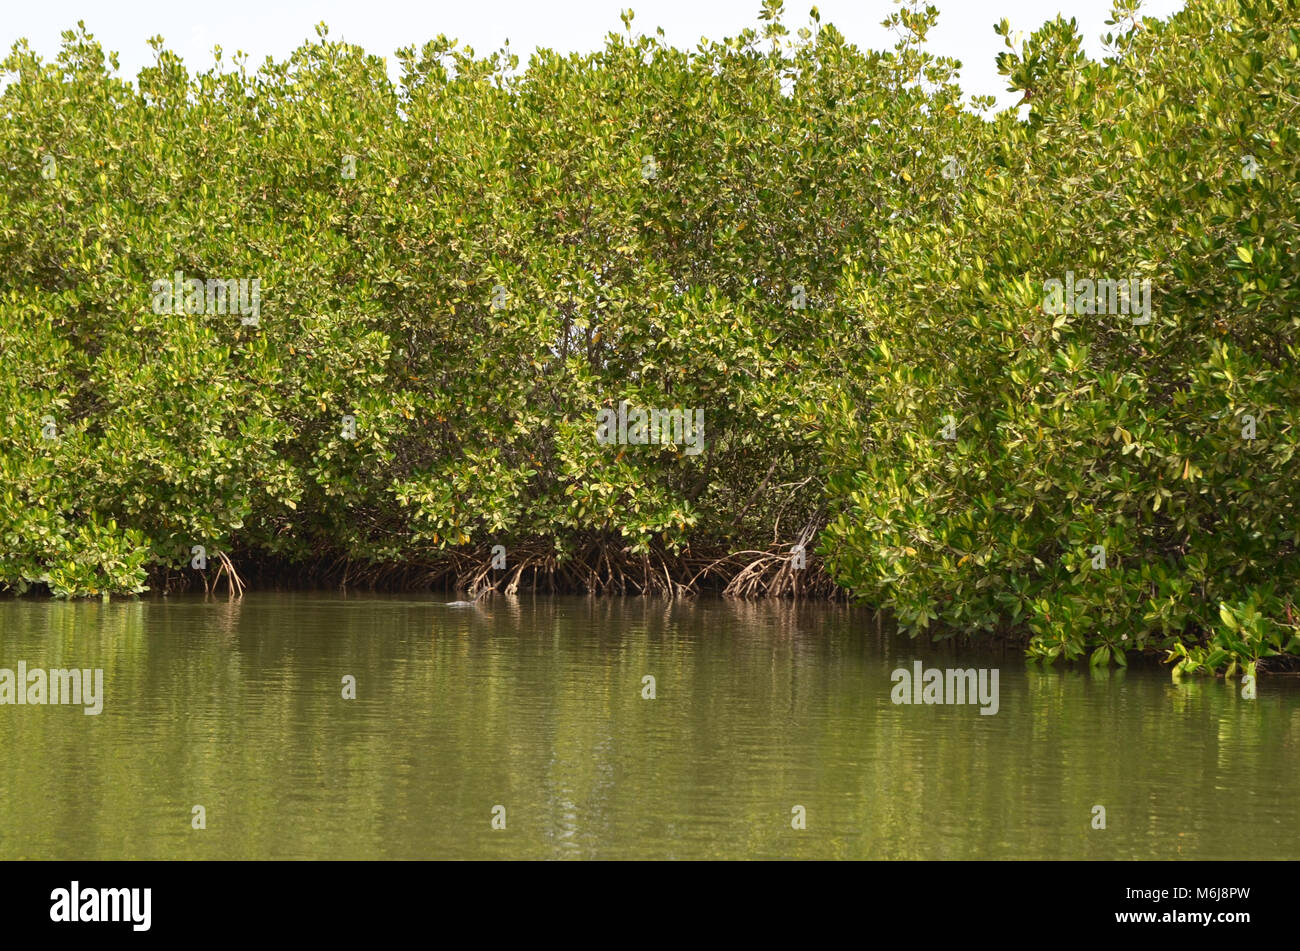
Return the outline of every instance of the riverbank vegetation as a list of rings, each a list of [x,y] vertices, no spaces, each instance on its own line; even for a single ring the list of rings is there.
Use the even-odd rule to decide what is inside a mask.
[[[936,11],[910,2],[894,12],[895,50],[861,51],[815,14],[791,33],[777,0],[765,0],[760,29],[684,52],[625,23],[593,54],[473,52],[443,37],[399,52],[396,84],[383,59],[327,37],[255,70],[239,58],[193,73],[155,38],[156,64],[128,83],[86,30],[70,31],[55,63],[15,46],[0,103],[0,586],[72,597],[264,578],[665,594],[852,596],[890,613],[908,632],[1021,635],[1034,656],[1123,663],[1131,650],[1165,651],[1182,671],[1229,669],[1300,651],[1297,460],[1297,4],[1288,0],[1198,0],[1161,22],[1120,1],[1103,60],[1085,58],[1075,25],[1057,20],[1008,45],[998,64],[1024,105],[989,117],[990,100],[962,101],[955,63],[924,50]],[[599,413],[622,406],[703,411],[703,447],[595,439]],[[1119,308],[1119,284],[1150,287],[1149,315]],[[1111,296],[1073,293],[1078,281],[1110,282]],[[1069,280],[1069,307],[1045,291]]]

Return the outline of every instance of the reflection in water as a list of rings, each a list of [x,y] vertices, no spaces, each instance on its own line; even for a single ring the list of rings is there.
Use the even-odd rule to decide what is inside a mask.
[[[1172,684],[1164,667],[1122,671],[1028,668],[1019,652],[955,650],[879,632],[873,614],[838,605],[495,596],[473,609],[449,609],[433,598],[254,593],[241,601],[187,597],[129,602],[0,601],[0,667],[103,667],[105,711],[89,718],[77,708],[0,706],[0,858],[436,857],[1295,858],[1300,684],[1289,678],[1265,678],[1253,703],[1219,680]],[[1000,668],[1000,707],[996,716],[980,716],[978,706],[893,705],[890,672],[919,660],[927,667]],[[794,805],[807,808],[807,830],[790,828]],[[205,806],[207,830],[190,829],[194,805]],[[507,829],[491,829],[491,810],[506,806]],[[1106,830],[1091,828],[1093,806],[1106,807]],[[357,700],[342,699],[346,675],[356,677]],[[656,700],[641,699],[645,675],[655,677]]]

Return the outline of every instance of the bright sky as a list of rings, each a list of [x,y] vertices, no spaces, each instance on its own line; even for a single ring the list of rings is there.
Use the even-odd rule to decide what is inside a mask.
[[[204,4],[193,0],[26,0],[10,0],[0,25],[0,44],[5,52],[22,36],[43,56],[52,59],[60,46],[60,33],[82,20],[107,50],[119,51],[122,70],[130,78],[153,60],[146,39],[160,33],[189,66],[203,70],[212,64],[211,47],[221,44],[227,62],[238,49],[250,54],[249,67],[256,67],[268,54],[280,58],[314,35],[314,24],[323,21],[330,27],[330,37],[355,43],[383,57],[404,45],[418,45],[442,33],[468,44],[481,54],[499,48],[506,39],[524,62],[536,46],[579,52],[599,48],[609,31],[622,31],[619,12],[630,6],[635,10],[634,30],[649,33],[661,26],[671,44],[693,48],[702,36],[717,40],[758,24],[760,0],[461,0],[228,0]],[[1111,0],[932,0],[942,13],[930,40],[931,51],[963,61],[962,84],[965,93],[997,96],[1000,107],[1015,100],[996,71],[994,56],[1004,48],[991,26],[1005,16],[1015,30],[1030,32],[1057,13],[1077,18],[1090,55],[1099,56]],[[834,23],[852,42],[867,48],[892,48],[894,38],[878,24],[896,7],[890,0],[819,0],[822,23]],[[807,23],[812,0],[786,0],[784,22],[792,33]],[[1183,7],[1183,0],[1145,0],[1144,13],[1162,18]]]

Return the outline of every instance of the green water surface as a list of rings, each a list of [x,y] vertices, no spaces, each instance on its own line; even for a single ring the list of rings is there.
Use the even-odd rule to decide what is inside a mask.
[[[879,631],[868,612],[833,605],[564,598],[495,598],[480,608],[448,609],[439,597],[252,593],[239,601],[193,596],[107,602],[0,601],[0,668],[103,668],[103,713],[88,717],[79,706],[0,705],[0,858],[195,858],[1300,858],[1300,680],[1263,677],[1255,700],[1242,699],[1240,685],[1205,678],[1174,686],[1163,666],[1097,672],[1029,667],[1020,652],[955,652]],[[918,660],[929,666],[999,669],[999,712],[982,716],[977,705],[896,705],[890,672]],[[356,700],[342,697],[347,675],[356,678]],[[205,809],[206,829],[193,829],[194,806]],[[1097,805],[1105,807],[1106,829],[1092,828]],[[643,699],[646,676],[654,676],[656,699]],[[504,807],[505,829],[491,827],[496,806]],[[807,828],[791,828],[801,805]]]

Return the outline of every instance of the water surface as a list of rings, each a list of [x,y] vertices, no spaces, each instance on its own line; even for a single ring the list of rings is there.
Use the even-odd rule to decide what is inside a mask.
[[[1208,679],[1174,685],[1163,666],[1104,673],[1029,667],[1019,652],[954,652],[878,631],[870,613],[841,606],[573,598],[498,598],[481,608],[449,609],[438,598],[251,593],[240,601],[194,596],[111,602],[0,601],[0,668],[104,668],[106,698],[98,717],[73,706],[0,706],[0,858],[185,858],[1300,858],[1300,681],[1265,677],[1255,701],[1241,699],[1239,687]],[[999,668],[999,711],[987,717],[976,706],[894,705],[890,672],[920,659],[929,667]],[[356,700],[342,698],[344,676],[356,677]],[[206,830],[191,828],[195,804],[206,810]],[[1095,805],[1106,808],[1106,829],[1092,829]],[[491,828],[495,806],[505,807],[505,830]],[[792,829],[795,805],[806,812],[806,830]],[[643,699],[645,676],[655,677],[656,699]]]

